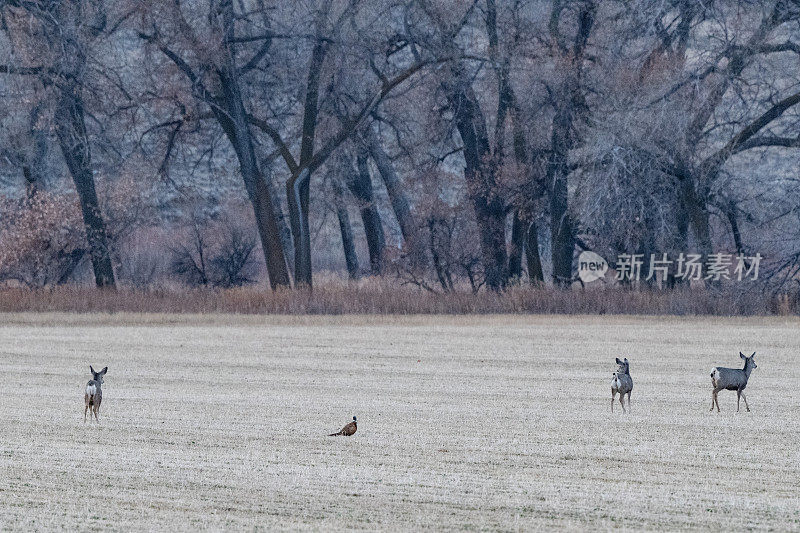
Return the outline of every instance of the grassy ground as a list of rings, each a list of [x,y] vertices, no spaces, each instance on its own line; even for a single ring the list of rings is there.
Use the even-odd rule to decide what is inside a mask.
[[[508,530],[556,527],[566,529],[800,529],[800,364],[800,323],[795,319],[755,319],[612,317],[215,317],[152,315],[0,315],[0,486],[0,529],[180,529],[451,529]],[[710,370],[714,365],[739,366],[738,350],[758,353],[748,392],[752,412],[735,413],[735,392],[720,392],[721,414],[710,414]],[[635,383],[632,415],[610,414],[610,382],[616,356],[629,358]],[[97,369],[108,364],[100,426],[83,425],[83,392],[90,362]],[[356,414],[359,430],[352,438],[327,438]]]

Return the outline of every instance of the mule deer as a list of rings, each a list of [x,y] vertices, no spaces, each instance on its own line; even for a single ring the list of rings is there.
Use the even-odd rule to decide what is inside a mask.
[[[718,412],[720,412],[718,401],[718,392],[724,390],[737,390],[737,413],[739,410],[740,400],[744,399],[747,411],[750,411],[744,391],[746,387],[751,373],[757,366],[754,360],[755,352],[750,356],[746,356],[740,352],[739,355],[745,361],[743,369],[738,369],[719,367],[712,368],[711,376],[713,389],[712,392],[712,403],[710,411],[713,411],[715,402]]]
[[[93,376],[92,380],[88,381],[85,391],[85,403],[84,422],[86,422],[88,412],[91,406],[91,411],[89,415],[90,420],[93,412],[96,421],[99,423],[99,419],[98,415],[100,406],[102,399],[102,392],[101,387],[103,383],[103,378],[107,371],[107,367],[103,368],[100,372],[95,372],[92,366],[90,364],[90,370]]]
[[[626,411],[623,399],[627,393],[628,399],[628,411],[632,410],[630,397],[633,387],[633,382],[629,372],[629,363],[626,357],[622,362],[619,358],[615,358],[618,365],[618,371],[612,374],[613,377],[611,387],[612,394],[611,409],[613,414],[614,401],[617,393],[620,393],[619,401],[625,414]]]

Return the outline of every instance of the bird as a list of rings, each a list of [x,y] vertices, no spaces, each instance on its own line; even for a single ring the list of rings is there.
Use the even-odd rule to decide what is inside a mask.
[[[327,435],[329,436],[352,436],[356,432],[357,428],[356,416],[353,416],[353,421],[347,424],[338,432]]]

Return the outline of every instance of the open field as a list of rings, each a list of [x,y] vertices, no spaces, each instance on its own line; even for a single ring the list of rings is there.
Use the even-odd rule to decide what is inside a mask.
[[[157,315],[0,315],[0,343],[0,529],[178,529],[446,529],[509,530],[557,527],[567,529],[800,529],[800,320],[785,318],[527,317],[292,317]],[[759,352],[747,392],[752,412],[735,413],[735,392],[720,392],[721,414],[709,414],[711,366],[739,366],[738,350]],[[635,384],[632,415],[609,412],[610,380],[615,356],[629,357]],[[97,369],[107,365],[100,427],[83,423],[83,392],[90,362]],[[360,430],[351,438],[326,438],[356,414]]]

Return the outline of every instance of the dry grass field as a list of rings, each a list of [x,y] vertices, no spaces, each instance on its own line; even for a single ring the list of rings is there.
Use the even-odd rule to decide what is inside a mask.
[[[633,317],[299,317],[122,315],[0,315],[0,530],[270,530],[274,529],[449,530],[611,529],[660,530],[800,530],[800,321],[786,318],[749,319]],[[752,412],[735,413],[736,393],[720,392],[721,414],[710,413],[710,370],[714,365],[739,366],[738,350],[759,352],[747,392]],[[629,358],[634,381],[633,414],[610,413],[610,382],[616,356]],[[97,369],[108,365],[99,427],[83,423],[83,392],[90,362]],[[351,438],[326,438],[356,414],[359,431]]]

